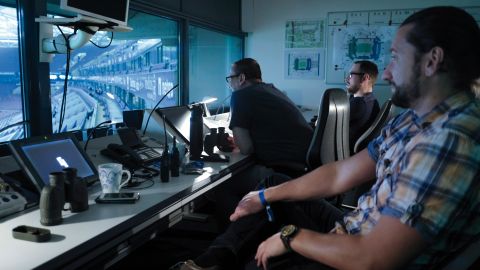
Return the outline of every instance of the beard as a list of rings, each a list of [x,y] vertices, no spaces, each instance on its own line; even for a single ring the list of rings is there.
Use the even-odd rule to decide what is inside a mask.
[[[353,95],[354,94],[358,92],[360,88],[358,85],[350,85],[348,86],[347,87],[347,91],[348,93]]]
[[[393,90],[393,92],[391,100],[394,105],[403,108],[410,108],[413,102],[417,100],[420,96],[420,62],[416,61],[413,72],[412,76],[412,80],[408,84],[398,85],[391,81],[389,82]]]

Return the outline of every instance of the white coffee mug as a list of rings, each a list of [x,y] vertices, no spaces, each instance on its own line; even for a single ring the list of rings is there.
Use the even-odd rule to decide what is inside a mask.
[[[131,173],[127,170],[123,170],[122,164],[116,163],[107,163],[98,165],[98,171],[103,193],[119,193],[121,187],[128,183],[131,178]],[[127,178],[122,181],[123,175],[126,174]]]

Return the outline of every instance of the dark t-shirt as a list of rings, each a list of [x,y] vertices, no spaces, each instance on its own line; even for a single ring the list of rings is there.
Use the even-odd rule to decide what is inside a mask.
[[[256,157],[262,162],[266,163],[282,161],[305,162],[306,154],[308,148],[312,137],[313,131],[299,110],[289,98],[271,84],[259,83],[240,90],[234,91],[231,98],[231,114],[230,129],[237,127],[243,128],[249,130],[253,144]]]
[[[354,149],[355,144],[358,139],[371,125],[375,119],[380,110],[378,102],[373,94],[368,94],[362,97],[356,97],[350,96],[350,112],[349,133],[349,137],[350,149]]]

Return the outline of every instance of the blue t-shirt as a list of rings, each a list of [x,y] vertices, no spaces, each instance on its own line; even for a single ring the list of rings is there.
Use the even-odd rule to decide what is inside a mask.
[[[306,154],[308,148],[312,137],[313,131],[295,104],[284,94],[271,84],[259,83],[240,90],[234,91],[231,98],[231,114],[230,129],[237,127],[243,128],[249,130],[254,148],[254,152],[259,161],[266,163],[282,161],[305,162]]]

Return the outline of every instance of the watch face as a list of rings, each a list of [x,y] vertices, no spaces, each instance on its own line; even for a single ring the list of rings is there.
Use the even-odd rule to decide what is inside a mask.
[[[296,232],[297,228],[295,225],[286,225],[288,226],[284,226],[281,231],[281,235],[284,236],[289,236]]]

